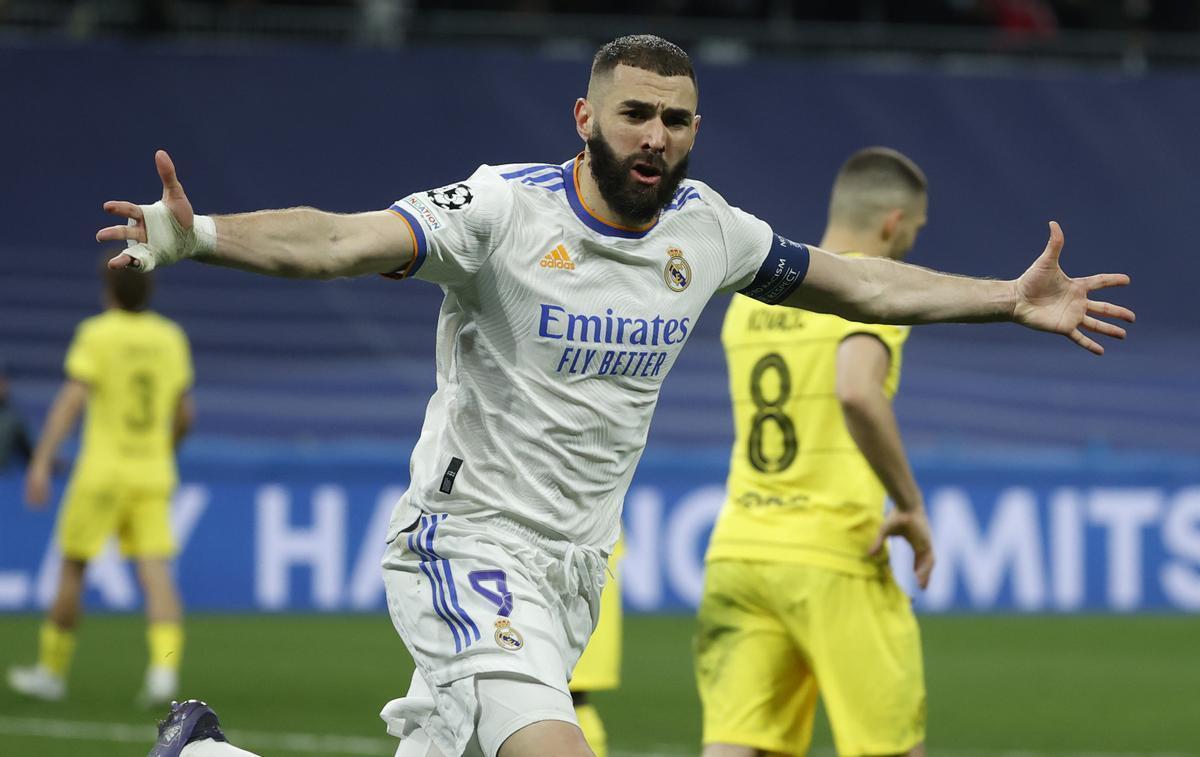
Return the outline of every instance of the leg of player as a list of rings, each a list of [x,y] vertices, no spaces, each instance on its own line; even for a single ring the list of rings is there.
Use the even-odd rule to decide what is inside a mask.
[[[463,753],[474,755],[497,755],[501,757],[538,757],[549,754],[571,757],[595,757],[573,717],[571,698],[563,691],[521,675],[506,673],[478,674],[470,679],[477,696],[475,704],[475,732]],[[415,674],[406,698],[388,703],[381,715],[389,724],[389,732],[401,738],[395,757],[448,757],[422,728],[405,727],[404,722],[425,698],[431,706],[434,695],[420,674]]]
[[[143,688],[138,697],[139,704],[147,708],[165,705],[175,698],[178,690],[178,676],[183,652],[182,606],[168,560],[159,558],[142,558],[137,561],[138,576],[145,595],[149,660]]]
[[[409,757],[406,741],[412,743],[417,755],[432,742],[445,755],[478,754],[507,757],[594,757],[579,728],[567,681],[595,625],[604,577],[603,555],[598,550],[559,542],[515,521],[494,517],[483,523],[443,513],[425,513],[408,529],[396,532],[382,560],[390,616],[419,667],[405,696],[387,703],[380,714],[389,733],[401,740],[398,756]]]
[[[533,723],[515,732],[504,741],[498,753],[499,757],[543,757],[550,754],[562,757],[595,757],[579,729],[575,724],[554,720],[546,720]]]
[[[27,696],[50,701],[62,700],[66,694],[66,680],[75,649],[75,630],[80,619],[83,584],[87,563],[83,560],[64,558],[61,567],[58,589],[48,617],[40,630],[38,663],[34,666],[13,668],[8,671],[8,683],[12,689]]]
[[[788,757],[785,753],[770,752],[740,745],[726,744],[706,744],[703,749],[702,757]]]
[[[901,755],[924,756],[926,716],[926,695],[919,628],[908,598],[888,573],[879,577],[857,576],[814,568],[804,568],[813,589],[808,607],[812,618],[811,633],[806,636],[806,650],[811,657],[838,753],[870,756]]]
[[[540,757],[551,754],[566,757],[594,757],[576,722],[570,696],[559,689],[525,677],[502,673],[479,675],[475,678],[478,697],[477,738],[484,754],[495,754],[501,757]]]
[[[180,757],[259,757],[255,754],[239,748],[227,742],[215,741],[211,739],[204,739],[187,744],[180,753]]]
[[[587,742],[597,757],[607,757],[607,734],[602,720],[595,706],[590,703],[589,696],[590,692],[586,690],[578,691],[573,690],[571,694],[576,716],[579,722],[579,726]]]
[[[816,678],[796,639],[803,627],[781,611],[790,606],[804,607],[806,586],[794,579],[787,567],[750,561],[717,559],[706,563],[704,589],[698,614],[695,647],[696,678],[702,706],[704,757],[748,757],[807,754],[811,743],[818,693]]]
[[[925,757],[925,747],[924,743],[921,743],[911,749],[911,750],[893,755],[869,755],[866,757]]]
[[[607,757],[607,734],[599,712],[591,700],[592,692],[616,689],[620,683],[622,640],[622,614],[620,580],[620,561],[624,553],[624,543],[622,538],[609,558],[607,567],[610,578],[603,588],[599,620],[589,640],[588,645],[574,668],[569,686],[577,720],[587,742],[597,757]]]

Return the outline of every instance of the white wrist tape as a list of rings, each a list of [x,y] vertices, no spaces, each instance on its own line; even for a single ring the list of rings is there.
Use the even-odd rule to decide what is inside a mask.
[[[196,238],[196,244],[193,254],[210,254],[216,252],[217,242],[217,236],[215,220],[211,216],[203,215],[195,215],[192,228]]]
[[[216,234],[215,223],[210,216],[194,216],[192,229],[183,229],[171,212],[160,200],[152,205],[140,205],[147,234],[146,243],[129,241],[125,252],[137,261],[137,267],[145,274],[160,266],[169,265],[198,253],[212,252],[216,246]],[[135,224],[131,218],[130,225]]]

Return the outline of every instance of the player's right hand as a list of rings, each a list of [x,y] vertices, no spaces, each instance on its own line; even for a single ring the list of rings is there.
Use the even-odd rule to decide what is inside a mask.
[[[924,507],[922,506],[905,512],[894,506],[887,514],[869,554],[875,556],[881,553],[885,540],[891,536],[898,536],[905,539],[910,545],[914,554],[913,568],[919,587],[923,590],[927,587],[934,567],[935,559],[930,525]]]
[[[31,465],[27,472],[25,482],[25,500],[30,509],[37,510],[44,509],[50,498],[50,470],[38,465]]]
[[[109,201],[104,203],[103,208],[106,212],[128,219],[127,225],[105,227],[96,233],[96,239],[101,242],[118,241],[143,245],[143,249],[153,253],[156,246],[169,244],[169,240],[150,240],[142,206],[126,201]],[[164,150],[158,150],[155,155],[156,166],[163,188],[161,202],[170,213],[179,229],[186,233],[192,232],[194,215],[192,206],[178,180],[172,160]],[[124,251],[110,260],[108,264],[110,268],[147,267],[136,257]]]

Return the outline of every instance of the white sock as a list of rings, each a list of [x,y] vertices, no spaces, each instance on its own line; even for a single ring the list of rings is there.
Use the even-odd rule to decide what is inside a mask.
[[[181,757],[260,757],[256,754],[241,749],[227,742],[222,742],[211,739],[205,739],[188,743],[181,752]]]

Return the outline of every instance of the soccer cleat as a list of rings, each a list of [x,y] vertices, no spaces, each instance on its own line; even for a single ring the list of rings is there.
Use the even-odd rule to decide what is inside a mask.
[[[216,713],[204,702],[199,700],[188,700],[183,702],[172,702],[170,712],[158,725],[158,740],[146,757],[179,757],[187,743],[206,739],[223,742],[227,740],[220,728]]]
[[[66,683],[63,677],[55,674],[48,669],[40,665],[25,667],[13,667],[8,670],[7,680],[10,688],[17,692],[26,696],[46,701],[56,702],[64,699],[66,694]]]
[[[176,697],[178,686],[178,671],[162,666],[152,666],[147,669],[144,684],[136,699],[138,706],[147,709],[153,709],[171,704]]]

